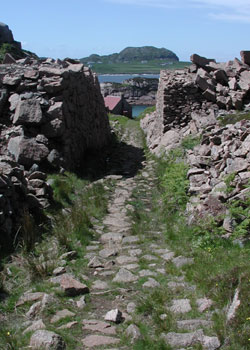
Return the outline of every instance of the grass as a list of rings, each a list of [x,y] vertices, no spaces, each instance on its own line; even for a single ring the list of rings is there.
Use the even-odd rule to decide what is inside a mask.
[[[227,114],[218,118],[220,126],[225,126],[229,124],[234,124],[242,120],[250,120],[250,113],[246,113],[238,111],[238,112],[231,114]]]
[[[154,106],[146,108],[143,112],[142,111],[136,119],[139,120],[143,119],[146,115],[151,113],[155,112],[156,108],[156,106]]]
[[[141,62],[125,63],[119,63],[105,64],[107,63],[99,64],[94,64],[90,67],[93,71],[99,74],[124,74],[145,73],[152,73],[159,74],[161,70],[170,69],[168,70],[182,69],[190,65],[190,62],[178,62],[168,65],[163,66],[161,60],[153,60],[143,64]]]
[[[79,314],[65,296],[57,290],[58,286],[51,283],[49,280],[55,267],[61,266],[61,254],[70,250],[77,250],[77,263],[67,262],[67,271],[71,273],[80,281],[83,267],[86,263],[85,256],[86,252],[85,247],[95,235],[93,224],[96,220],[101,220],[107,211],[108,197],[112,194],[113,180],[105,180],[101,183],[90,183],[71,173],[67,173],[63,175],[51,175],[50,179],[54,192],[55,206],[47,213],[50,218],[52,225],[51,229],[48,228],[41,238],[33,244],[32,252],[23,244],[11,259],[3,264],[3,270],[1,274],[1,287],[6,294],[6,298],[0,301],[0,315],[6,315],[6,321],[2,322],[0,334],[0,349],[24,349],[28,344],[30,334],[24,336],[22,333],[24,329],[21,325],[25,320],[24,315],[29,309],[29,303],[16,308],[16,303],[26,290],[34,292],[38,291],[53,295],[57,300],[43,311],[43,319],[46,325],[46,329],[61,333],[67,344],[67,349],[71,350],[80,345],[76,340],[76,334],[80,339],[80,318],[78,327],[74,330],[65,330],[57,331],[56,326],[50,325],[50,319],[57,309],[67,308]],[[26,228],[32,231],[33,227],[27,218]],[[64,320],[59,323],[63,324],[68,320]]]

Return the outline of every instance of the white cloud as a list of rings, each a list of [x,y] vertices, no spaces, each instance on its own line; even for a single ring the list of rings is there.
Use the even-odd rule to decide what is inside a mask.
[[[250,0],[178,0],[180,1],[174,0],[104,0],[102,1],[118,4],[153,7],[160,8],[202,8],[208,10],[207,15],[211,18],[215,20],[231,21],[244,22],[250,22]]]

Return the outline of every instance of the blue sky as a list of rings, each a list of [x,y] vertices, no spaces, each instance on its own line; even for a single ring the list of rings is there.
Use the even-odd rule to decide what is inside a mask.
[[[47,56],[57,58],[71,57],[78,58],[84,57],[93,53],[106,54],[117,52],[128,46],[142,46],[149,45],[168,48],[176,53],[181,60],[189,60],[191,53],[197,53],[220,61],[224,61],[238,57],[241,50],[250,50],[250,0],[66,0],[10,0],[2,2],[0,21],[8,24],[14,35],[15,39],[23,43],[23,48],[34,52],[41,56]]]

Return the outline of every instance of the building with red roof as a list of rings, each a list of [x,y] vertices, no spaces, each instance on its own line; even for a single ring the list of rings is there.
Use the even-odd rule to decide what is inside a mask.
[[[108,112],[109,112],[113,114],[128,116],[126,117],[132,118],[132,108],[130,104],[125,100],[123,96],[113,96],[109,95],[109,96],[104,97],[105,106]]]

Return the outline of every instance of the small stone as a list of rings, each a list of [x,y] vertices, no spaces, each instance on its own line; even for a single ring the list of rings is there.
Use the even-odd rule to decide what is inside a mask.
[[[160,285],[155,279],[151,278],[149,278],[148,281],[143,284],[143,288],[153,288],[160,287]]]
[[[120,341],[119,339],[112,337],[105,336],[99,335],[87,335],[83,340],[83,345],[89,348],[92,348],[100,346],[106,346],[119,343]]]
[[[139,240],[139,237],[135,236],[128,236],[124,238],[123,237],[122,244],[129,244],[139,242],[140,238]]]
[[[166,320],[167,318],[167,314],[162,314],[159,316],[162,321]]]
[[[166,253],[161,256],[165,261],[169,261],[172,260],[175,254],[173,252],[170,252]]]
[[[85,296],[82,296],[76,303],[76,304],[79,309],[83,309],[84,308],[86,304],[85,300]]]
[[[158,259],[156,256],[151,255],[147,254],[147,255],[142,256],[142,259],[144,259],[148,261],[154,261]]]
[[[193,258],[188,258],[180,256],[175,258],[172,261],[178,269],[179,268],[180,268],[185,265],[189,264],[193,264],[194,260]]]
[[[33,350],[42,350],[40,349],[49,350],[64,350],[66,349],[66,345],[62,338],[57,334],[56,333],[45,330],[38,330],[31,336],[30,343],[30,348]]]
[[[77,256],[77,252],[75,251],[72,251],[65,253],[61,255],[60,259],[62,260],[66,259],[67,260],[71,260],[76,258]]]
[[[205,350],[214,350],[219,348],[220,346],[220,342],[218,338],[216,337],[212,337],[204,336],[202,340],[202,344]]]
[[[39,330],[45,329],[47,327],[44,324],[42,319],[39,320],[35,321],[28,327],[28,328],[24,330],[23,334],[26,334],[28,332],[33,332]]]
[[[173,347],[190,347],[195,345],[201,343],[202,340],[204,335],[202,330],[198,330],[198,331],[191,333],[177,333],[171,332],[165,335],[162,335],[162,337],[166,342],[168,344]]]
[[[228,310],[226,317],[228,322],[235,318],[236,314],[236,312],[241,303],[241,301],[239,299],[239,289],[237,289],[234,296],[233,300]]]
[[[57,268],[53,270],[53,275],[58,276],[63,274],[66,273],[66,268],[64,267],[57,267]]]
[[[130,339],[132,344],[134,343],[141,338],[141,333],[139,329],[136,325],[132,324],[127,328],[126,333],[126,334]]]
[[[75,313],[68,311],[70,310],[65,309],[63,310],[61,310],[56,313],[52,318],[50,322],[51,323],[55,323],[59,321],[64,318],[68,317],[72,317],[75,316]]]
[[[130,256],[120,256],[116,258],[116,260],[117,264],[122,265],[131,263],[138,262],[138,258]]]
[[[122,317],[122,312],[120,310],[116,309],[109,311],[105,316],[105,320],[108,321],[116,323],[121,323],[123,318]]]
[[[93,268],[103,268],[104,266],[104,265],[97,256],[95,256],[89,261],[88,266],[88,267]]]
[[[106,248],[102,250],[99,253],[99,255],[103,258],[107,258],[112,256],[116,256],[118,253],[117,249],[111,248]]]
[[[102,234],[100,238],[100,241],[103,243],[107,243],[111,242],[120,243],[122,242],[123,237],[122,235],[117,233],[110,232],[108,233]]]
[[[28,312],[26,313],[26,317],[29,319],[34,319],[41,310],[42,306],[42,302],[40,301],[38,302],[37,302],[31,306]]]
[[[129,271],[123,268],[121,268],[118,272],[113,280],[113,282],[125,282],[123,283],[133,282],[137,280],[139,278],[133,274]]]
[[[199,319],[193,319],[189,320],[185,320],[177,321],[177,326],[179,329],[183,329],[192,331],[201,328],[199,327],[204,327],[208,328],[212,327],[213,324],[212,321],[210,321]]]
[[[136,304],[134,302],[130,302],[127,306],[127,313],[129,314],[133,314],[134,313],[136,308]]]
[[[135,257],[139,255],[141,255],[142,251],[141,249],[131,249],[133,250],[129,250],[128,252],[130,256]]]
[[[74,327],[74,326],[78,324],[78,322],[77,321],[74,321],[70,322],[66,324],[59,327],[57,328],[60,329],[70,329]]]
[[[102,321],[96,320],[84,320],[83,323],[83,330],[88,330],[96,332],[96,331],[104,334],[115,335],[116,333],[116,328],[108,323]]]
[[[93,290],[94,289],[103,290],[108,289],[108,284],[106,282],[99,280],[95,281],[92,285]]]
[[[36,292],[34,293],[26,293],[22,296],[21,297],[16,304],[16,308],[17,307],[26,303],[26,302],[30,302],[40,300],[42,300],[45,295],[45,293],[40,292]]]
[[[140,278],[141,277],[154,276],[158,275],[154,272],[149,270],[143,270],[139,271]]]
[[[201,299],[197,299],[196,304],[197,302],[198,310],[198,311],[202,313],[203,312],[210,308],[212,306],[213,302],[211,299],[205,298],[199,298]]]
[[[135,270],[139,268],[139,264],[130,264],[122,266],[125,268],[123,269],[131,270]]]
[[[89,288],[84,284],[83,284],[71,277],[63,275],[63,277],[61,280],[61,287],[67,296],[75,296],[77,295],[89,293]]]
[[[174,313],[186,313],[192,310],[189,299],[177,299],[172,301],[172,306],[170,307],[170,311]]]

